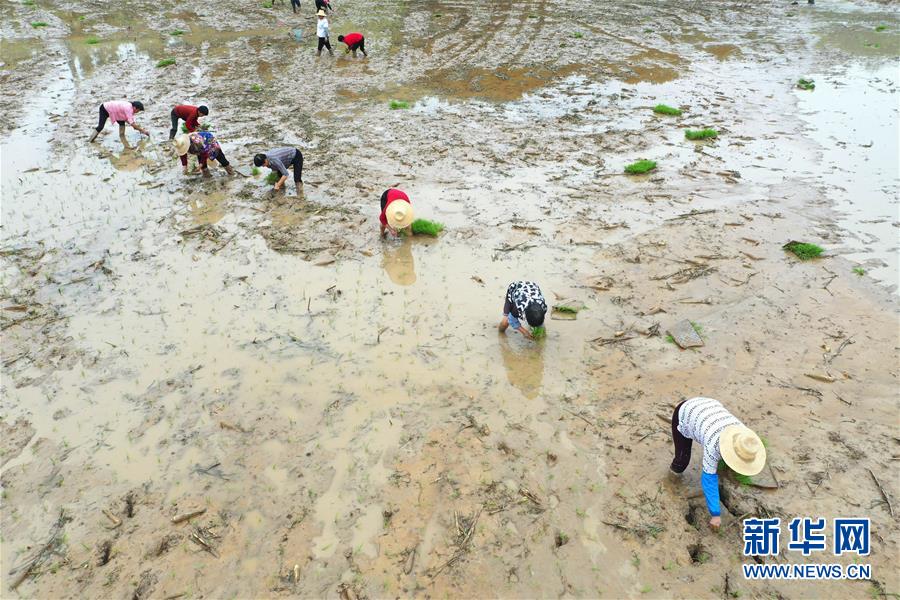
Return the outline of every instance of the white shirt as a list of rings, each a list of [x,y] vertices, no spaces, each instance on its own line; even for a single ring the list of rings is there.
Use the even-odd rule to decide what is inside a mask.
[[[317,19],[317,37],[321,38],[325,38],[329,37],[329,26],[327,18]]]
[[[722,432],[727,426],[743,424],[716,400],[702,397],[686,400],[679,410],[679,420],[677,428],[681,434],[700,443],[703,448],[703,472],[711,474],[716,474],[719,461],[721,457],[719,446],[719,439]]]

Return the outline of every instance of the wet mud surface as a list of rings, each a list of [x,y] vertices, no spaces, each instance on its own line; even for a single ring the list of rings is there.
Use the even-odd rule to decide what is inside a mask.
[[[710,3],[393,1],[338,0],[331,30],[365,32],[370,58],[316,57],[311,0],[294,16],[281,2],[270,8],[229,1],[195,9],[172,3],[41,2],[3,5],[0,123],[2,158],[2,397],[0,401],[2,597],[562,597],[879,597],[898,593],[897,447],[898,47],[900,20],[883,3]],[[746,516],[871,516],[873,577],[868,581],[788,583],[743,580],[740,519]],[[682,398],[717,397],[768,440],[771,490],[723,478],[723,529],[716,535],[706,525],[697,456],[682,478],[669,477],[671,410]],[[293,144],[305,152],[304,187],[276,194],[256,176],[184,176],[166,143],[170,106],[185,101],[210,105],[209,121],[232,163],[248,173],[253,152]],[[496,333],[507,284],[522,277],[538,281],[548,299],[575,298],[586,305],[574,320],[548,320],[548,339],[538,343]],[[447,224],[439,239],[378,240],[378,197],[393,184],[409,191],[418,214]],[[127,150],[108,128],[95,145],[86,144],[100,102],[123,97],[145,101],[149,141],[129,130]],[[685,319],[698,325],[704,346],[680,351],[665,332]],[[781,249],[791,239],[825,247],[826,257],[803,263]],[[658,161],[651,174],[627,177],[622,168],[640,158]],[[689,142],[684,129],[717,128],[714,141]],[[654,115],[658,103],[682,108],[680,118]],[[798,77],[815,78],[814,92],[795,89]],[[389,100],[409,101],[410,109],[390,110]],[[850,562],[824,554],[811,562]]]

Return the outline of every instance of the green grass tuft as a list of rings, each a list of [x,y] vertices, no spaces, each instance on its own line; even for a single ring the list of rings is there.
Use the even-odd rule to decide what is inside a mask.
[[[391,100],[389,105],[391,110],[404,109],[408,109],[410,106],[409,102],[400,100]]]
[[[172,36],[179,36],[184,35],[185,32],[183,30],[177,29],[170,32],[171,37]]]
[[[253,84],[252,86],[251,84],[250,90],[257,93],[262,91],[262,89],[261,85],[257,84]]]
[[[269,1],[270,2],[263,2],[262,5],[263,8],[269,9],[273,8],[273,2]]]
[[[415,219],[411,225],[411,230],[414,235],[427,235],[432,237],[436,237],[444,230],[444,225],[439,222],[422,219]]]
[[[853,267],[852,272],[860,276],[864,276],[866,273],[866,269],[865,269],[861,267]]]
[[[251,174],[254,176],[258,176],[260,173],[261,172],[259,168],[255,166],[251,168]]]
[[[100,43],[101,40],[97,37],[91,36],[92,37],[88,37],[85,41],[86,44],[90,45],[94,45]]]
[[[532,338],[536,340],[542,339],[546,337],[546,330],[544,326],[536,326],[531,329]]]
[[[280,178],[280,174],[275,171],[271,171],[265,178],[266,183],[271,184],[275,184]]]
[[[166,58],[168,59],[163,59],[159,61],[156,65],[157,68],[161,68],[176,64],[176,59],[172,58]]]
[[[31,26],[34,28],[40,28],[49,26],[48,23],[41,21],[37,21],[35,22],[31,22]]]
[[[815,90],[815,85],[814,80],[802,78],[797,81],[796,87],[800,89],[807,90]]]
[[[796,255],[801,260],[808,260],[819,257],[825,250],[819,246],[814,244],[793,241],[784,245],[782,248]]]
[[[580,39],[584,37],[584,34],[580,32],[574,32],[572,37],[577,38],[575,39]]]
[[[653,109],[654,113],[672,116],[681,116],[683,112],[679,109],[663,104],[657,104]]]
[[[698,130],[685,130],[685,137],[690,140],[701,140],[715,138],[717,137],[718,133],[716,130],[708,128]]]
[[[882,32],[888,29],[888,26],[883,24],[881,24],[877,26],[873,29],[877,32]]]
[[[24,0],[23,4],[26,6],[34,6],[35,4],[34,0]]]
[[[625,172],[629,174],[643,174],[653,170],[657,167],[657,163],[655,161],[647,160],[639,160],[625,167]]]

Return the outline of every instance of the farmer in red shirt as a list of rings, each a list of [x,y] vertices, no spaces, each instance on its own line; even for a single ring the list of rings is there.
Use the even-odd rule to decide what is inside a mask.
[[[188,133],[192,133],[199,128],[199,117],[209,115],[209,109],[204,105],[199,106],[187,105],[177,105],[171,112],[171,117],[172,127],[170,131],[170,139],[174,138],[177,132],[179,120],[183,120]]]
[[[353,52],[353,56],[357,58],[357,50],[362,51],[363,55],[367,57],[368,56],[364,46],[365,40],[363,34],[356,32],[338,36],[338,41],[345,43],[348,47],[345,53]]]
[[[380,234],[384,238],[387,229],[395,236],[399,236],[400,231],[410,226],[414,219],[414,213],[409,198],[405,192],[395,188],[390,188],[381,195]]]

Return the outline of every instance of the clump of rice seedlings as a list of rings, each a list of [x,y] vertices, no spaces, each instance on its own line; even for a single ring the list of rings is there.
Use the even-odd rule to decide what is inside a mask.
[[[176,59],[172,58],[166,58],[168,59],[163,59],[159,61],[156,65],[157,68],[161,68],[176,64]]]
[[[866,270],[862,267],[853,267],[852,272],[860,276],[864,276],[866,274]]]
[[[258,84],[253,84],[252,86],[251,84],[250,90],[253,92],[257,92],[257,93],[262,91],[262,87]]]
[[[529,14],[528,17],[530,19],[538,19],[539,17],[539,15],[535,14]]]
[[[674,344],[676,343],[674,337],[670,334],[666,334],[665,339],[666,342]]]
[[[391,100],[389,105],[391,110],[404,109],[408,109],[410,106],[409,102],[400,100]]]
[[[874,29],[876,32],[882,32],[888,29],[888,26],[884,24],[879,24],[881,25],[877,25]]]
[[[574,32],[573,35],[574,38],[579,39],[583,38],[584,37],[583,33],[579,32]]]
[[[782,248],[796,255],[801,260],[808,260],[819,257],[825,250],[819,246],[814,244],[791,241],[784,245]]]
[[[654,113],[672,116],[681,116],[683,112],[679,109],[663,104],[657,104],[653,109]]]
[[[88,37],[85,41],[86,44],[91,45],[97,44],[101,41],[98,37],[90,36],[92,37]]]
[[[442,17],[442,13],[437,13],[433,15],[435,16],[433,17],[437,18],[441,18]]]
[[[183,30],[177,29],[170,32],[171,37],[172,36],[180,36],[184,34],[185,33]]]
[[[30,23],[33,28],[38,28],[47,27],[48,23],[41,21],[35,21],[37,22],[32,22]]]
[[[875,48],[880,48],[880,44],[876,43],[865,42],[867,43],[863,44],[866,46],[864,47]]]
[[[544,326],[536,326],[531,329],[532,338],[536,340],[543,339],[546,337],[546,330]]]
[[[444,230],[444,225],[439,222],[422,219],[415,219],[411,225],[411,230],[414,235],[427,235],[432,237],[436,237]]]
[[[280,179],[280,175],[279,173],[275,171],[271,171],[266,177],[265,179],[266,183],[270,184],[274,184]]]
[[[266,2],[262,3],[262,7],[268,9],[274,8],[273,7],[273,2],[269,1],[270,2]]]
[[[34,0],[24,0],[23,4],[26,6],[34,6],[35,4]]]
[[[802,78],[797,81],[796,87],[803,90],[815,90],[815,85],[814,80],[810,79]]]
[[[572,314],[576,314],[580,311],[577,308],[569,306],[562,305],[554,306],[554,310],[563,313]]]
[[[254,177],[259,175],[261,171],[260,170],[258,167],[254,166],[251,170],[251,173]]]
[[[653,170],[657,167],[657,163],[654,161],[642,159],[626,166],[624,170],[629,174],[643,174]]]
[[[690,324],[697,334],[697,335],[702,337],[703,331],[703,329],[701,325],[693,321],[690,321]]]
[[[199,124],[198,130],[203,131],[209,131],[212,127],[211,123],[205,122]],[[181,125],[181,133],[190,133],[183,122]]]
[[[701,140],[715,138],[717,137],[718,133],[716,130],[708,128],[698,130],[685,130],[685,137],[690,140]]]

